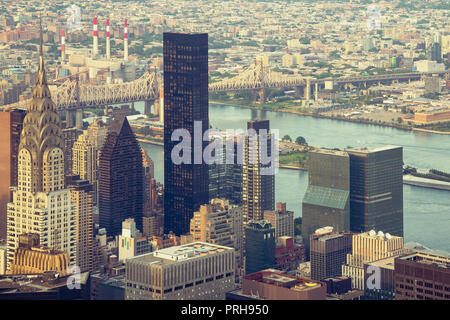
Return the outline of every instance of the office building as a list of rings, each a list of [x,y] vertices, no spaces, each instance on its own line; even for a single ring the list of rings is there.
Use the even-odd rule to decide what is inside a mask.
[[[325,227],[317,230],[311,235],[310,242],[311,278],[315,280],[321,280],[328,278],[342,275],[342,267],[346,262],[347,254],[352,253],[352,233],[348,232],[344,232],[340,233],[334,232],[332,227]]]
[[[78,175],[81,180],[87,180],[92,185],[93,189],[93,205],[95,206],[97,203],[98,175],[97,168],[98,170],[98,160],[97,156],[98,154],[96,149],[89,138],[87,129],[85,130],[82,135],[79,136],[77,140],[73,145],[72,154],[72,174]]]
[[[71,263],[75,263],[76,255],[76,214],[74,204],[72,204],[70,190],[65,188],[64,165],[64,141],[60,121],[55,104],[51,99],[45,72],[41,40],[39,69],[37,79],[23,124],[23,128],[20,139],[18,158],[18,174],[17,187],[13,188],[13,200],[8,205],[7,245],[8,265],[13,262],[14,253],[19,243],[19,236],[24,233],[35,233],[39,235],[41,245],[56,250],[67,252]]]
[[[245,226],[245,274],[254,273],[266,269],[274,267],[276,263],[275,256],[275,249],[276,245],[275,238],[275,230],[271,225],[271,224],[264,220],[256,221],[251,219]]]
[[[164,62],[164,227],[165,233],[172,231],[178,235],[189,232],[189,224],[194,212],[199,209],[200,205],[208,202],[208,166],[203,160],[203,150],[209,142],[204,141],[200,144],[201,150],[194,145],[194,140],[199,138],[194,136],[194,122],[201,122],[200,128],[201,132],[198,136],[202,137],[204,132],[209,128],[208,105],[208,34],[186,34],[164,33],[163,40]],[[189,159],[191,164],[176,164],[172,161],[171,154],[173,149],[179,142],[171,140],[172,133],[177,129],[186,129],[192,138]]]
[[[281,237],[287,236],[288,237],[294,237],[294,215],[293,211],[286,210],[286,203],[277,202],[276,206],[276,210],[268,210],[264,211],[264,220],[267,220],[275,229],[275,235],[276,241]]]
[[[72,201],[75,205],[76,215],[76,219],[77,253],[76,264],[82,272],[92,271],[94,267],[93,260],[94,227],[93,216],[94,191],[93,186],[88,180],[79,179],[79,176],[66,176],[66,183],[71,192],[71,197]]]
[[[408,251],[403,246],[403,237],[393,236],[388,233],[384,234],[381,230],[378,233],[373,230],[359,234],[354,234],[352,237],[352,253],[347,255],[347,261],[342,267],[342,274],[351,278],[353,288],[364,291],[365,289],[365,285],[364,264],[375,261],[389,257],[396,256],[403,254]]]
[[[67,275],[67,269],[69,265],[69,257],[67,253],[42,246],[40,246],[39,235],[31,233],[20,234],[18,247],[14,253],[14,258],[8,269],[7,274],[41,274],[50,271],[56,271],[62,276]]]
[[[381,230],[392,235],[403,237],[403,166],[402,147],[390,146],[385,146],[372,149],[351,149],[347,150],[350,158],[350,230],[354,232],[365,232],[373,229],[377,230]]]
[[[244,222],[252,220],[259,220],[263,219],[265,210],[274,210],[275,202],[275,174],[263,174],[262,169],[268,169],[268,165],[262,163],[262,155],[263,149],[260,145],[260,141],[259,137],[264,131],[267,135],[267,156],[271,157],[271,143],[272,135],[270,132],[270,127],[269,120],[261,120],[259,121],[251,121],[247,123],[247,129],[255,131],[255,137],[245,136],[244,139],[243,179],[243,190]]]
[[[128,218],[134,218],[138,229],[142,231],[143,203],[143,166],[141,149],[131,129],[126,117],[115,119],[112,125],[99,158],[98,177],[99,203],[99,211],[100,227],[106,229],[108,235],[117,235],[121,232],[122,226],[122,221]]]
[[[326,285],[325,283],[289,275],[281,271],[273,269],[262,270],[262,271],[246,275],[243,279],[242,293],[261,300],[326,300]]]
[[[283,236],[278,238],[276,245],[275,252],[275,267],[280,270],[288,271],[292,271],[297,269],[300,264],[306,261],[305,246],[302,244],[296,244],[293,237]]]
[[[234,280],[235,260],[233,248],[199,242],[195,242],[188,244],[164,249],[126,260],[126,279],[125,300],[225,300],[225,294],[235,288]]]
[[[342,151],[323,149],[308,152],[308,186],[302,202],[302,235],[308,259],[310,255],[310,235],[316,230],[323,227],[332,226],[335,232],[350,231],[350,163],[348,154]]]
[[[236,277],[243,273],[243,241],[243,214],[241,206],[231,205],[229,201],[225,199],[212,199],[209,205],[201,205],[199,211],[195,212],[190,225],[190,233],[192,237],[192,241],[199,241],[224,246],[235,248],[236,266]]]
[[[14,109],[12,110],[4,110],[0,111],[0,144],[2,147],[0,151],[0,178],[0,239],[6,239],[7,235],[7,203],[12,200],[12,194],[10,190],[10,186],[17,186],[17,179],[18,175],[17,158],[19,150],[20,136],[22,129],[22,124],[26,113],[24,110]]]
[[[395,262],[396,256],[389,257],[371,262],[364,265],[364,282],[366,285],[364,291],[364,298],[367,300],[393,300],[395,296],[395,287],[394,278]]]
[[[65,165],[64,163],[65,170],[65,174],[69,174],[72,173],[73,165],[73,146],[74,144],[82,133],[82,131],[76,128],[66,128],[62,130],[64,147],[64,157]]]
[[[7,253],[6,240],[1,240],[0,243],[0,275],[4,275],[6,273],[7,259]]]
[[[450,300],[450,258],[447,256],[437,255],[424,252],[416,252],[405,256],[396,258],[394,264],[395,300]]]
[[[123,221],[122,226],[122,235],[117,236],[118,256],[119,261],[123,261],[130,258],[147,253],[152,252],[152,244],[151,239],[146,237],[142,235],[140,231],[136,229],[136,224],[134,219],[130,218]]]

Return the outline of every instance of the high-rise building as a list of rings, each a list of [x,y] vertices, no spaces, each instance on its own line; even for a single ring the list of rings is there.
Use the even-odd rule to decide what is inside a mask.
[[[248,296],[261,300],[325,300],[327,291],[325,283],[289,275],[282,271],[273,269],[262,270],[262,271],[246,275],[243,280],[242,293]]]
[[[51,99],[45,72],[41,38],[39,69],[37,79],[23,124],[18,155],[18,174],[17,187],[13,187],[13,200],[8,205],[7,244],[8,248],[8,264],[13,263],[14,253],[19,243],[19,236],[24,233],[35,233],[39,235],[41,245],[56,250],[67,252],[71,263],[75,263],[76,255],[76,213],[71,198],[70,190],[65,188],[64,165],[64,144],[60,118],[57,113],[55,104]]]
[[[264,220],[257,221],[251,220],[245,225],[245,274],[251,274],[266,269],[275,267],[276,262],[275,257],[275,249],[276,245],[275,238],[275,230],[271,225],[271,224]]]
[[[178,235],[188,233],[190,220],[200,205],[208,202],[208,166],[203,160],[203,150],[209,142],[202,141],[203,133],[209,128],[208,105],[208,34],[186,34],[164,33],[163,39],[164,63],[164,211],[164,223],[165,233],[172,231]],[[191,139],[190,152],[188,156],[190,163],[175,164],[172,160],[172,151],[179,142],[171,141],[172,133],[178,129],[183,129],[189,132]],[[194,136],[194,122],[199,122],[198,134]],[[200,140],[195,144],[195,140]]]
[[[440,63],[442,62],[442,48],[440,43],[434,42],[436,43],[432,43],[427,49],[427,59],[433,61]]]
[[[64,157],[65,165],[64,163],[65,169],[65,173],[68,174],[72,173],[73,165],[73,146],[82,132],[79,129],[75,128],[67,128],[62,130],[63,137],[64,151]]]
[[[17,186],[17,179],[18,175],[17,166],[17,162],[18,150],[20,142],[20,136],[22,129],[22,125],[26,112],[18,109],[0,111],[0,144],[2,147],[0,151],[0,204],[0,239],[6,239],[7,235],[7,203],[12,200],[12,194],[10,190],[10,186]]]
[[[108,134],[108,128],[104,122],[97,116],[95,116],[92,123],[89,126],[87,130],[87,136],[91,142],[91,143],[95,148],[97,150],[98,156],[106,140],[106,138]]]
[[[122,234],[117,237],[118,255],[119,261],[123,261],[130,258],[147,253],[152,252],[152,244],[150,239],[142,235],[140,231],[136,229],[136,224],[134,219],[130,218],[123,221],[122,226]]]
[[[100,228],[106,228],[108,235],[118,235],[121,231],[122,225],[122,221],[128,218],[134,218],[138,229],[142,230],[143,204],[143,175],[142,156],[141,149],[131,129],[126,117],[114,120],[100,155],[98,171],[99,209]]]
[[[143,216],[151,216],[152,212],[152,196],[151,198],[152,181],[154,177],[154,167],[153,160],[148,156],[148,152],[141,148],[142,153],[143,171],[143,203],[144,209]]]
[[[366,285],[364,292],[364,300],[393,300],[395,296],[394,271],[395,267],[395,262],[396,256],[386,258],[367,263],[364,266],[364,283],[369,284],[370,282],[370,286]]]
[[[342,267],[346,262],[346,256],[352,252],[352,233],[346,232],[338,233],[333,231],[333,227],[324,227],[317,230],[311,235],[310,242],[311,278],[315,280],[322,280],[326,278],[338,276],[342,275]]]
[[[72,174],[79,176],[81,180],[87,180],[92,185],[93,189],[93,205],[96,205],[97,201],[97,197],[98,181],[97,179],[98,175],[97,171],[98,165],[97,151],[88,136],[88,132],[86,129],[83,134],[78,137],[77,141],[73,144],[72,157]]]
[[[372,229],[371,231],[359,234],[354,234],[352,237],[352,253],[347,255],[347,261],[342,267],[342,274],[351,278],[353,288],[364,291],[365,289],[365,284],[364,265],[367,263],[386,258],[403,254],[408,251],[403,246],[403,237],[393,236],[388,233],[384,234],[382,231],[376,232]]]
[[[377,230],[381,230],[392,235],[403,237],[403,170],[402,147],[390,146],[385,146],[372,149],[352,149],[346,150],[350,158],[350,230],[354,232],[365,232],[373,229]]]
[[[303,244],[296,244],[293,237],[287,236],[280,236],[277,240],[275,252],[276,268],[280,270],[291,271],[296,270],[300,264],[306,262],[305,247]]]
[[[71,192],[71,198],[76,207],[77,247],[77,253],[76,264],[82,272],[93,271],[94,266],[93,261],[93,249],[94,235],[93,230],[94,226],[93,217],[93,199],[94,195],[93,186],[88,180],[81,179],[77,176],[71,175],[73,176],[66,176],[66,183]]]
[[[422,252],[416,252],[408,255],[396,258],[394,263],[395,265],[394,277],[395,289],[395,300],[450,300],[450,258],[447,256],[443,256]]]
[[[286,203],[277,202],[276,206],[276,210],[268,210],[264,211],[264,220],[267,220],[275,229],[275,236],[276,240],[283,236],[294,237],[294,212],[286,210]]]
[[[235,248],[236,266],[236,276],[242,275],[243,259],[243,214],[241,206],[231,205],[229,201],[225,199],[212,199],[209,205],[201,205],[199,211],[195,212],[190,224],[190,233],[192,237],[192,241],[199,241]]]
[[[302,206],[302,235],[306,249],[307,258],[310,256],[310,235],[316,230],[322,227],[331,226],[337,232],[350,231],[350,205],[349,201],[350,177],[350,166],[349,157],[347,153],[341,151],[324,149],[319,149],[308,152],[308,187],[304,196]]]
[[[39,235],[34,233],[24,233],[19,236],[19,244],[14,253],[14,258],[8,269],[7,274],[37,274],[49,271],[56,271],[62,276],[67,275],[67,271],[69,264],[69,257],[67,252],[56,250],[40,245]]]
[[[256,131],[256,140],[250,136],[245,136],[244,141],[243,178],[243,188],[244,221],[257,220],[263,219],[265,210],[274,210],[275,202],[275,174],[263,174],[262,169],[267,169],[268,165],[262,163],[262,155],[263,149],[260,142],[259,136],[265,132],[267,135],[267,156],[270,157],[272,151],[270,147],[272,136],[270,132],[270,125],[269,120],[261,120],[257,121],[250,121],[247,125],[247,129]]]
[[[126,279],[125,300],[225,300],[225,294],[235,288],[234,278],[235,260],[233,248],[200,242],[194,242],[189,244],[167,248],[126,260]]]

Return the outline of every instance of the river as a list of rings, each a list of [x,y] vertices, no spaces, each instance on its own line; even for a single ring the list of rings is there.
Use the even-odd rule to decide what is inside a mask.
[[[404,163],[419,168],[426,169],[435,168],[443,171],[450,172],[450,136],[408,131],[391,128],[297,115],[295,114],[266,111],[259,111],[232,106],[210,104],[210,123],[214,128],[225,129],[231,129],[246,128],[247,121],[254,119],[268,119],[272,129],[278,129],[280,138],[287,134],[294,140],[298,136],[303,136],[310,145],[333,148],[360,147],[374,147],[388,144],[402,146]],[[406,242],[415,241],[431,248],[450,251],[450,192],[404,185],[404,230]],[[294,211],[295,216],[301,216],[301,204],[308,182],[308,172],[286,169],[280,169],[276,176],[276,202],[286,202],[288,209]],[[163,182],[163,147],[147,144],[142,144],[154,161],[155,165],[155,175],[157,180]],[[142,112],[143,105],[136,103],[136,109]]]

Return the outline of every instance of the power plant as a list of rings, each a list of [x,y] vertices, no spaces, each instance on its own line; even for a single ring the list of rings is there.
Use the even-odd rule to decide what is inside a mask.
[[[99,46],[99,19],[93,17],[92,33],[93,39],[92,46],[92,50],[70,48],[70,43],[66,48],[65,34],[66,30],[61,30],[61,64],[58,69],[58,81],[68,78],[75,78],[79,81],[93,83],[91,84],[118,83],[132,81],[136,79],[136,62],[129,61],[128,48],[128,27],[127,20],[124,20],[123,59],[111,56],[110,19],[106,18],[106,47],[105,54],[101,54]]]

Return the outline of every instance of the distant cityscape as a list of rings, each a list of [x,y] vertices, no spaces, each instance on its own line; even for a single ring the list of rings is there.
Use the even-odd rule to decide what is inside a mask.
[[[450,300],[450,161],[450,8],[440,1],[243,1],[134,1],[44,2],[4,0],[0,5],[0,226],[0,300],[186,300],[190,301],[349,300]]]

